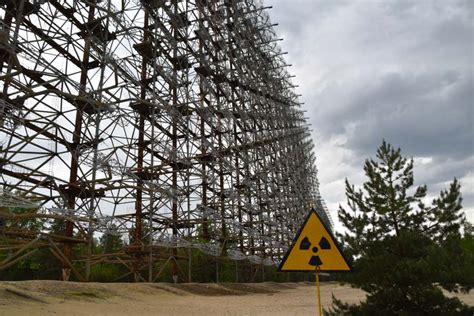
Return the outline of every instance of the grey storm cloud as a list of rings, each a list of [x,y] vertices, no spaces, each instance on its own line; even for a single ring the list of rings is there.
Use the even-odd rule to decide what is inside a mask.
[[[465,76],[451,72],[438,74],[424,74],[420,75],[393,73],[387,74],[352,91],[343,93],[338,101],[344,105],[343,110],[322,115],[325,121],[339,122],[338,126],[322,126],[322,133],[343,133],[347,135],[347,147],[364,153],[374,149],[380,143],[382,138],[395,141],[403,145],[404,150],[415,156],[423,155],[450,156],[464,157],[472,154],[472,88]],[[333,90],[330,94],[337,94]]]
[[[404,155],[415,158],[415,175],[417,184],[427,184],[431,195],[436,196],[455,177],[461,180],[465,209],[469,219],[474,222],[474,106],[473,59],[474,53],[473,2],[469,0],[380,1],[304,0],[266,0],[265,4],[273,6],[269,13],[272,21],[279,24],[276,28],[277,36],[285,38],[281,45],[284,51],[288,51],[287,61],[294,66],[289,71],[296,76],[294,83],[298,85],[313,131],[322,193],[335,218],[338,204],[344,204],[344,177],[359,186],[364,179],[362,165],[366,158],[375,156],[375,151],[383,139],[401,148]]]

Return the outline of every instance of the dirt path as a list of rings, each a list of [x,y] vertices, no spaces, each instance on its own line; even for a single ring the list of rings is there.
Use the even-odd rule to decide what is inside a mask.
[[[275,283],[243,284],[181,284],[176,286],[162,283],[149,284],[111,283],[82,283],[51,281],[27,281],[23,282],[0,282],[0,315],[174,315],[204,315],[208,316],[227,315],[316,315],[316,295],[314,285],[303,283],[289,283],[279,284]],[[331,306],[331,294],[348,302],[356,302],[364,299],[365,295],[362,291],[333,283],[323,283],[321,289],[323,305]],[[460,298],[474,306],[474,293]]]

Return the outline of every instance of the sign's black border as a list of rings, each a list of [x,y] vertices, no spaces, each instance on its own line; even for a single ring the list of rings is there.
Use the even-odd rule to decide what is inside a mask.
[[[279,272],[315,272],[317,269],[309,270],[281,270],[289,255],[293,249],[302,231],[309,219],[313,212],[317,217],[332,239],[337,249],[340,253],[345,262],[349,268],[349,270],[320,270],[318,271],[325,272],[346,273],[351,271],[352,267],[349,263],[343,252],[341,250],[336,239],[323,221],[322,221],[317,212],[313,207],[305,219],[303,226],[301,226],[294,239],[289,249],[285,254],[277,270]]]

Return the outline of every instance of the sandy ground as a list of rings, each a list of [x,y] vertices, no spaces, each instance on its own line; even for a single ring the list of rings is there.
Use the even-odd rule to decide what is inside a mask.
[[[21,282],[0,282],[0,315],[165,315],[204,315],[208,316],[227,315],[316,315],[316,293],[314,284],[304,283],[287,283],[279,284],[271,282],[252,284],[180,284],[176,285],[161,283],[146,284],[114,283],[83,283],[52,281],[25,281]],[[331,294],[348,302],[356,302],[364,299],[365,295],[362,291],[334,283],[324,283],[320,286],[323,306],[331,306]],[[467,295],[459,295],[461,299],[470,305],[474,305],[474,293]]]

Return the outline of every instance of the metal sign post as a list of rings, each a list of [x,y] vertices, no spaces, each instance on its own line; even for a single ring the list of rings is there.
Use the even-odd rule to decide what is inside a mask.
[[[321,316],[323,315],[322,310],[321,298],[320,293],[320,288],[319,275],[319,271],[320,269],[318,265],[316,268],[316,274],[315,272],[316,280],[316,289],[317,293],[318,307],[319,315]]]

